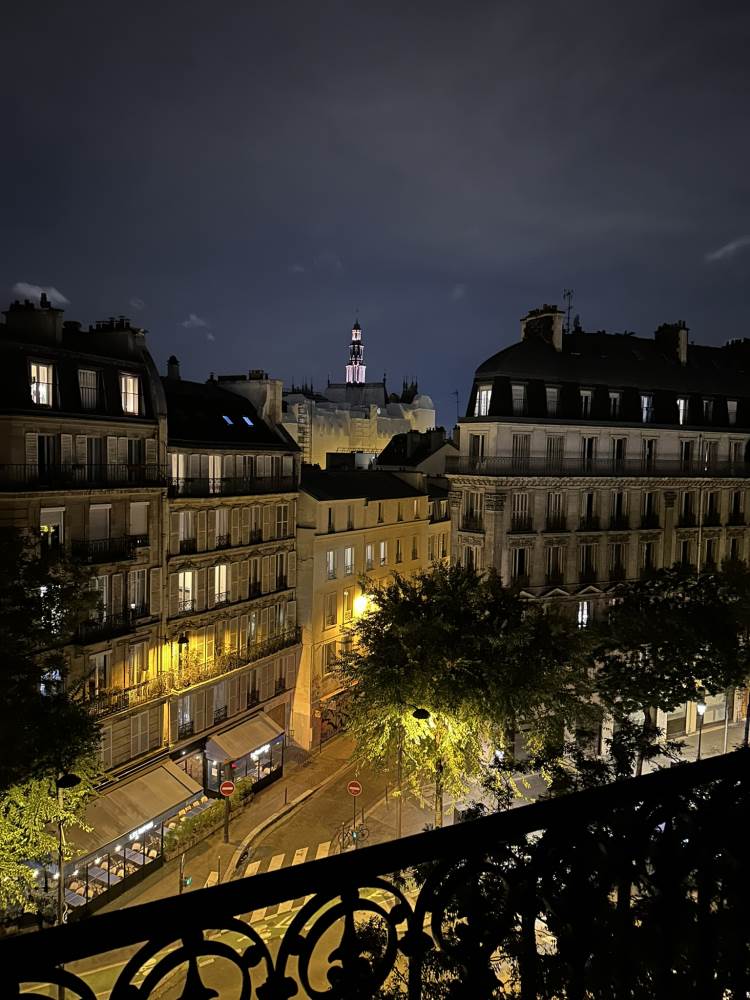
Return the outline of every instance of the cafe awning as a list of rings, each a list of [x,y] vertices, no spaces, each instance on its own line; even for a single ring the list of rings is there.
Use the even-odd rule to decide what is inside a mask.
[[[260,713],[247,721],[212,736],[206,743],[206,757],[216,761],[236,760],[283,735],[284,731],[278,724],[265,713]]]
[[[151,822],[156,822],[176,811],[184,804],[202,793],[202,788],[171,760],[166,760],[145,772],[131,778],[119,781],[89,804],[84,815],[84,822],[93,829],[89,832],[78,829],[66,830],[66,837],[78,857],[91,854],[126,837],[130,833]]]

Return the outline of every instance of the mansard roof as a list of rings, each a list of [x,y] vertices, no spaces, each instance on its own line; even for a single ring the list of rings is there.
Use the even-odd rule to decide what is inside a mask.
[[[323,500],[365,499],[369,500],[408,499],[425,496],[427,491],[414,488],[392,473],[376,470],[323,470],[316,466],[305,465],[302,469],[302,473],[300,489],[316,499]]]

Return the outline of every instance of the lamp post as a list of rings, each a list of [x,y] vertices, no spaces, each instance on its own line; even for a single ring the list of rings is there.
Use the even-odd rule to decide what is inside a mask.
[[[56,787],[58,810],[58,850],[57,865],[58,869],[57,888],[57,899],[56,924],[61,925],[64,921],[65,914],[64,909],[65,905],[64,898],[65,889],[64,882],[64,849],[65,845],[62,813],[64,804],[63,791],[78,786],[81,780],[79,776],[69,773],[61,773],[56,780]],[[61,983],[58,987],[58,1000],[65,1000],[65,987]],[[61,972],[64,968],[62,962],[60,966]]]
[[[698,715],[698,740],[696,761],[700,761],[701,757],[702,736],[704,716],[707,706],[705,699],[705,689],[701,688],[698,693],[699,697],[696,704],[696,708]]]

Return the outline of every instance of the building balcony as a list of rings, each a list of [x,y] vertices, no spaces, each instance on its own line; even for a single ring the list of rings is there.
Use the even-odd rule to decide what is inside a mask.
[[[546,517],[545,526],[545,531],[550,532],[563,532],[568,530],[566,517],[562,515],[555,515]]]
[[[580,518],[579,523],[579,531],[597,531],[601,530],[600,519],[598,515],[587,515]]]
[[[184,598],[177,601],[177,614],[187,614],[195,612],[197,609],[197,598]]]
[[[718,527],[721,523],[720,515],[719,511],[714,510],[705,512],[703,519],[703,526],[708,527]]]
[[[84,540],[72,540],[71,545],[71,555],[76,561],[91,564],[95,564],[134,559],[137,547],[133,536],[123,536],[102,539]]]
[[[654,462],[644,462],[639,459],[614,460],[609,458],[592,460],[584,460],[579,457],[564,459],[548,459],[545,455],[516,458],[509,456],[478,457],[464,456],[449,456],[446,460],[446,472],[451,475],[491,477],[509,477],[513,476],[536,477],[544,476],[601,477],[734,478],[745,479],[750,477],[750,463],[738,462],[717,462],[708,464],[704,462],[683,463],[678,460],[658,460]]]
[[[629,519],[626,515],[619,515],[610,517],[609,526],[609,531],[624,531],[629,530],[630,526]]]
[[[655,512],[641,515],[641,529],[657,529],[660,527],[659,514]]]
[[[547,572],[545,579],[546,586],[551,587],[563,585],[564,576],[563,571]]]
[[[727,520],[727,526],[745,526],[745,517],[743,511],[734,511],[729,513]]]
[[[527,588],[530,583],[530,578],[529,574],[514,574],[511,578],[511,587]]]
[[[582,584],[591,584],[596,582],[597,578],[597,572],[595,567],[588,566],[579,571],[579,582]]]
[[[227,720],[228,716],[228,707],[229,706],[225,705],[220,707],[215,708],[213,712],[213,724],[215,725]]]
[[[171,688],[168,675],[161,675],[125,689],[108,689],[100,691],[94,696],[84,702],[95,717],[102,718],[148,702],[168,694]]]
[[[170,497],[196,497],[257,495],[296,492],[297,482],[293,476],[274,477],[184,478],[170,477],[168,484]]]
[[[696,514],[692,511],[683,511],[678,518],[678,527],[683,528],[692,528],[696,526]]]
[[[272,871],[265,864],[257,874],[142,904],[135,911],[122,907],[62,926],[0,939],[0,957],[7,996],[20,995],[32,982],[35,995],[53,996],[60,981],[71,996],[92,996],[90,969],[110,969],[101,998],[129,995],[136,980],[142,997],[156,997],[165,981],[174,997],[240,996],[239,982],[245,979],[242,995],[310,997],[311,965],[317,982],[337,984],[330,996],[363,1000],[386,995],[425,1000],[438,976],[442,994],[480,998],[503,994],[512,976],[512,994],[521,998],[582,997],[741,997],[748,985],[748,859],[742,835],[750,805],[746,752],[741,750],[476,819]],[[291,921],[279,924],[273,942],[260,935],[249,914],[277,907],[290,913]],[[231,928],[231,933],[214,935],[217,928]]]
[[[187,538],[179,540],[179,554],[193,554],[197,553],[197,538]]]
[[[75,642],[79,644],[89,644],[128,633],[134,629],[136,624],[136,616],[130,610],[123,612],[105,614],[99,617],[80,623],[76,629]]]
[[[609,575],[611,581],[615,581],[616,582],[625,580],[626,576],[626,566],[622,563],[616,563],[611,567]]]
[[[508,529],[510,533],[530,533],[533,531],[532,520],[531,516],[512,516],[509,529]]]
[[[179,740],[187,739],[193,736],[195,731],[195,725],[194,720],[188,720],[181,723],[179,722],[177,735]]]
[[[50,490],[61,491],[83,489],[109,489],[123,486],[134,487],[158,487],[167,485],[166,469],[157,465],[133,465],[125,463],[94,465],[72,463],[46,466],[38,464],[10,464],[0,465],[0,491]]]
[[[213,604],[213,608],[218,608],[230,604],[231,600],[230,593],[226,591],[222,592],[216,593],[214,597]]]
[[[471,532],[481,533],[485,531],[483,516],[472,513],[467,513],[462,516],[461,523],[461,530]]]
[[[276,635],[245,644],[240,650],[215,656],[212,661],[204,663],[187,662],[176,670],[164,675],[171,689],[179,691],[198,683],[218,677],[297,644],[301,641],[301,628],[297,626],[285,630]]]
[[[223,549],[231,547],[231,536],[227,534],[216,535],[215,546],[216,549]]]

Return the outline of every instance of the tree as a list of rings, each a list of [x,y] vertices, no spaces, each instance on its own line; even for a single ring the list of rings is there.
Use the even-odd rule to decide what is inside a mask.
[[[77,623],[92,613],[97,597],[89,586],[90,572],[53,550],[45,558],[31,538],[14,529],[2,528],[0,532],[0,634],[3,638],[3,655],[0,667],[2,694],[0,701],[0,793],[33,775],[57,774],[71,768],[76,761],[89,755],[98,745],[98,726],[76,694],[75,686],[71,684],[64,647],[71,639]]]
[[[341,659],[340,674],[351,690],[349,729],[356,741],[355,760],[382,767],[399,761],[403,782],[419,795],[426,780],[436,781],[436,823],[442,814],[439,803],[443,788],[460,795],[478,772],[489,748],[501,747],[510,758],[516,733],[523,724],[530,747],[561,741],[565,727],[597,711],[590,703],[590,682],[581,631],[567,627],[557,615],[521,598],[517,592],[504,587],[493,569],[482,576],[469,567],[438,565],[411,578],[397,576],[384,584],[362,581],[372,609],[352,629],[357,640]]]
[[[671,711],[688,701],[696,699],[699,686],[711,695],[744,682],[748,673],[748,656],[740,622],[742,605],[740,588],[730,578],[717,573],[694,574],[678,567],[659,571],[646,579],[623,585],[605,623],[598,627],[596,657],[600,664],[596,677],[596,688],[603,702],[618,722],[637,712],[642,712],[645,745],[649,742],[649,731],[655,730],[655,710]],[[645,753],[639,753],[635,772],[641,773]]]

